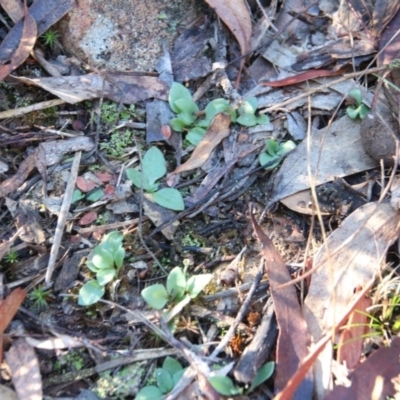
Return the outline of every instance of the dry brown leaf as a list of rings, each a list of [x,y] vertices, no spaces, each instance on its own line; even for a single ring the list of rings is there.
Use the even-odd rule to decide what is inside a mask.
[[[353,372],[349,376],[351,383],[351,387],[346,387],[339,385],[323,400],[349,399],[353,400],[376,399],[393,399],[397,392],[392,381],[400,376],[400,365],[399,361],[400,355],[400,338],[395,336],[389,348],[384,347],[377,350]]]
[[[374,7],[372,19],[373,27],[371,30],[372,36],[377,39],[382,35],[380,44],[379,45],[379,55],[381,52],[381,50],[390,38],[394,38],[396,40],[391,44],[395,44],[399,40],[393,37],[398,34],[395,32],[398,30],[399,18],[400,3],[396,1],[385,0],[387,1],[376,1]],[[393,23],[394,19],[398,20]],[[381,57],[378,55],[378,59]]]
[[[276,289],[281,285],[290,282],[291,278],[286,266],[279,253],[271,241],[256,222],[253,215],[250,214],[253,227],[258,238],[262,246],[262,253],[265,260],[266,270],[270,282],[271,294],[273,300],[279,331],[277,346],[276,364],[276,376],[274,382],[275,390],[279,391],[283,389],[288,381],[296,372],[300,364],[307,355],[310,342],[309,331],[308,333],[306,322],[303,317],[298,298],[294,285],[290,285],[280,289]],[[312,376],[309,372],[305,378],[299,385],[294,395],[293,399],[303,400],[304,399],[311,399],[313,390]]]
[[[24,200],[21,200],[18,208],[15,215],[14,220],[16,226],[20,232],[19,237],[22,241],[33,244],[39,244],[43,243],[46,239],[46,235],[39,221],[39,213],[35,210],[30,207]]]
[[[88,225],[92,223],[96,220],[98,215],[97,214],[95,211],[91,211],[87,213],[79,220],[79,225],[84,226],[84,225]]]
[[[6,360],[10,368],[14,387],[20,399],[38,400],[42,400],[43,398],[42,384],[38,359],[33,348],[27,343],[25,339],[21,338],[14,342],[9,351],[5,355]]]
[[[245,0],[205,0],[215,11],[222,20],[228,27],[236,38],[240,46],[242,55],[247,54],[249,50],[252,31],[252,25],[250,16]]]
[[[376,161],[371,158],[366,154],[361,142],[360,127],[359,123],[346,116],[331,124],[330,126],[321,130],[312,131],[310,150],[308,152],[308,139],[303,140],[292,153],[287,156],[274,179],[274,184],[269,204],[271,204],[293,194],[310,187],[310,180],[308,174],[308,164],[313,174],[318,171],[317,178],[315,184],[318,185],[332,180],[336,177],[342,177],[373,168],[377,165]]]
[[[96,186],[94,182],[88,180],[81,176],[79,177],[78,177],[76,181],[76,185],[81,191],[85,193],[89,192],[95,188]]]
[[[329,332],[310,348],[310,351],[306,358],[303,359],[298,369],[291,379],[289,379],[285,387],[273,400],[290,400],[292,399],[296,389],[300,384],[306,375],[308,370],[310,369],[315,362],[318,356],[331,339],[334,332]],[[369,291],[375,281],[371,279],[365,286],[353,302],[349,305],[341,319],[334,328],[335,332],[342,326],[356,306],[360,299]]]
[[[359,208],[343,221],[340,227],[330,235],[315,257],[313,267],[317,269],[312,276],[311,284],[304,305],[304,315],[307,322],[308,328],[315,343],[341,319],[348,305],[353,298],[355,289],[359,286],[363,287],[367,282],[371,280],[380,269],[382,260],[386,254],[388,247],[397,239],[400,228],[400,215],[388,203],[370,203]],[[327,346],[319,358],[314,371],[319,399],[323,396],[330,384],[330,365],[332,357],[332,346]]]
[[[158,78],[153,76],[139,75],[136,73],[131,72],[121,73],[115,72],[102,75],[98,74],[91,74],[79,76],[58,77],[46,78],[36,78],[32,79],[23,77],[14,78],[22,82],[40,87],[69,103],[74,103],[90,99],[103,97],[116,102],[121,102],[127,104],[133,104],[151,98],[156,98],[167,101],[169,88],[167,84]]]
[[[15,24],[16,23],[22,18],[24,14],[24,9],[23,4],[24,3],[19,0],[1,0],[0,3],[2,7],[4,10],[12,20]]]
[[[6,77],[14,70],[25,61],[33,47],[35,43],[37,35],[37,29],[36,22],[27,9],[25,11],[24,26],[23,24],[22,36],[18,46],[16,50],[12,56],[9,64],[0,65],[0,81]]]
[[[0,300],[0,363],[3,359],[3,334],[6,329],[15,315],[26,296],[26,294],[24,290],[20,288],[17,288],[10,293],[4,300]]]
[[[368,331],[367,325],[369,319],[366,313],[367,308],[371,306],[372,300],[368,297],[361,298],[354,311],[352,312],[346,325],[341,332],[337,352],[337,361],[344,365],[345,362],[347,369],[354,369],[358,364],[361,358],[365,333]]]
[[[9,324],[13,318],[15,314],[25,298],[26,294],[24,290],[20,288],[17,288],[10,293],[4,300],[0,301],[0,335],[2,335]]]
[[[94,145],[91,139],[85,136],[80,136],[66,140],[61,140],[45,142],[41,143],[40,148],[37,148],[33,154],[29,155],[26,159],[22,161],[16,174],[1,183],[0,188],[0,198],[7,196],[21,186],[24,182],[37,163],[37,158],[39,157],[41,163],[45,162],[46,166],[50,166],[60,162],[65,154],[69,152],[82,151],[91,151]]]
[[[218,114],[214,119],[207,132],[202,140],[195,149],[188,161],[176,168],[171,174],[176,174],[203,166],[202,165],[206,162],[214,148],[225,138],[229,135],[230,132],[229,127],[231,120],[230,116],[225,114]]]
[[[152,201],[150,194],[145,194],[143,200],[143,205],[144,213],[153,223],[157,227],[169,221],[175,217],[175,213],[172,211],[160,206]],[[179,221],[175,221],[168,225],[163,229],[161,231],[165,237],[169,240],[174,240],[174,236],[177,229],[179,225]]]

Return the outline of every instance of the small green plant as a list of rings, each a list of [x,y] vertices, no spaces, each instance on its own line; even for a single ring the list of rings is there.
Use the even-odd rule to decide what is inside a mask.
[[[232,122],[236,122],[244,126],[254,126],[258,124],[266,124],[270,121],[266,115],[256,116],[255,114],[258,104],[256,97],[243,101],[238,110],[239,118],[236,112],[231,106],[228,100],[221,98],[216,99],[210,102],[201,114],[197,105],[193,100],[189,90],[181,84],[174,82],[171,87],[169,95],[169,102],[170,108],[178,115],[170,121],[171,128],[177,132],[187,132],[186,138],[191,144],[196,145],[201,141],[215,116],[220,113],[224,112],[230,114]],[[204,114],[206,116],[200,119],[199,116]]]
[[[171,357],[167,356],[163,363],[162,368],[158,368],[156,371],[156,379],[157,385],[151,385],[143,387],[136,395],[136,400],[161,400],[165,394],[169,393],[174,387],[177,383],[183,374],[185,370],[179,362]]]
[[[268,164],[265,168],[266,170],[270,170],[276,167],[281,161],[283,156],[284,156],[295,148],[296,146],[294,142],[289,140],[285,142],[280,143],[275,139],[267,139],[266,142],[266,150],[259,155],[259,161],[262,166]]]
[[[4,257],[4,259],[7,263],[12,264],[16,263],[18,260],[18,253],[12,250]]]
[[[151,147],[144,155],[142,161],[141,170],[132,168],[126,170],[127,177],[137,188],[141,188],[151,196],[153,201],[161,206],[172,210],[179,211],[184,210],[184,204],[182,196],[178,190],[173,188],[163,188],[159,190],[157,181],[165,175],[167,171],[164,157],[161,151],[155,147]]]
[[[90,260],[86,264],[88,268],[96,274],[96,279],[86,282],[79,291],[78,304],[82,306],[88,306],[97,302],[105,294],[105,286],[115,278],[122,266],[125,255],[125,250],[122,245],[123,237],[119,232],[115,231],[108,234],[104,237],[100,244],[93,249]]]
[[[34,307],[38,309],[42,309],[47,308],[48,304],[47,300],[49,296],[49,291],[45,291],[43,287],[39,286],[33,290],[32,291],[29,295],[29,299],[33,302]]]
[[[356,103],[347,107],[346,111],[348,116],[353,119],[359,118],[362,119],[369,113],[370,109],[370,108],[363,104],[362,99],[362,93],[360,89],[356,88],[354,88],[348,93],[348,97],[352,99]]]
[[[226,396],[230,396],[239,395],[243,394],[243,388],[235,386],[231,379],[227,376],[215,375],[209,377],[208,380],[212,387],[220,394]],[[245,392],[246,395],[249,395],[255,389],[264,382],[271,377],[274,371],[275,366],[275,362],[266,362],[258,371],[249,388]]]
[[[50,29],[44,33],[41,37],[43,44],[53,49],[60,35],[59,34],[59,33],[51,29]]]
[[[212,274],[205,274],[195,275],[187,279],[184,271],[179,267],[175,267],[169,274],[167,278],[166,287],[161,284],[152,285],[142,290],[141,294],[145,301],[153,308],[159,310],[163,309],[168,302],[173,302],[179,304],[188,304],[190,300],[196,298],[209,282],[212,278]]]

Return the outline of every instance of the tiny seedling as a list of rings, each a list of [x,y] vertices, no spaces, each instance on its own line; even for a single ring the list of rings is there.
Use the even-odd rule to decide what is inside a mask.
[[[172,210],[179,211],[184,210],[184,202],[181,194],[177,189],[171,188],[163,188],[159,190],[157,181],[165,175],[167,171],[165,159],[161,151],[155,147],[151,147],[144,155],[142,161],[141,170],[132,168],[127,169],[126,172],[128,178],[137,188],[141,188],[151,196],[153,201],[161,206]]]
[[[59,34],[59,33],[51,29],[50,29],[44,33],[41,37],[43,44],[53,49],[60,35]]]
[[[236,120],[236,122],[244,126],[249,127],[260,125],[264,125],[269,123],[269,118],[264,114],[259,115],[261,116],[256,116],[255,114],[258,107],[258,100],[254,97],[243,102],[243,104],[238,108],[239,116]]]
[[[18,253],[12,250],[4,257],[4,259],[7,263],[12,264],[16,263],[18,260]]]
[[[166,286],[159,284],[152,285],[142,290],[141,294],[145,301],[153,308],[159,310],[163,309],[168,302],[173,302],[184,305],[189,303],[191,299],[196,298],[204,288],[205,288],[212,278],[212,274],[205,274],[195,275],[187,279],[183,270],[179,267],[175,267],[169,274],[167,279]]]
[[[362,119],[369,113],[370,109],[370,108],[363,104],[362,99],[362,93],[360,89],[356,88],[354,88],[348,93],[348,97],[352,99],[355,103],[355,104],[348,106],[346,110],[348,116],[353,119],[359,118]]]
[[[175,386],[185,371],[185,370],[179,362],[171,357],[167,356],[163,363],[162,368],[158,368],[156,371],[156,379],[157,385],[151,385],[143,387],[136,395],[136,400],[161,400],[165,394],[169,393]]]
[[[275,139],[267,139],[266,142],[266,150],[259,155],[259,161],[262,166],[266,165],[265,170],[271,170],[277,166],[281,162],[282,158],[296,147],[295,143],[292,141],[288,141],[280,143]]]
[[[41,286],[36,288],[29,294],[29,298],[33,303],[34,307],[38,309],[43,309],[47,307],[48,305],[47,300],[49,296],[49,291],[45,291],[43,287]]]
[[[181,84],[174,82],[171,87],[169,95],[169,102],[170,108],[178,115],[170,121],[171,128],[177,132],[187,132],[186,138],[191,144],[196,145],[201,141],[215,116],[220,113],[228,113],[231,117],[231,121],[248,127],[260,124],[266,124],[270,121],[266,115],[257,116],[255,115],[258,105],[257,98],[252,98],[248,99],[242,103],[238,110],[239,118],[236,112],[231,106],[228,100],[221,98],[215,99],[208,104],[203,112],[200,112],[197,104],[193,101],[192,96],[189,90]],[[200,119],[199,115],[204,115],[205,117]]]
[[[215,373],[207,379],[212,387],[220,394],[226,396],[230,396],[239,395],[243,394],[243,388],[237,387],[229,377],[227,376],[218,375]],[[248,395],[256,389],[260,385],[272,376],[275,366],[275,362],[266,362],[258,371],[250,386],[246,391],[245,394]]]
[[[88,268],[96,274],[96,279],[86,282],[79,291],[78,304],[84,306],[92,305],[102,298],[105,292],[105,286],[117,276],[122,266],[125,255],[125,250],[122,245],[123,237],[119,232],[115,231],[110,233],[105,236],[100,244],[93,249],[90,259],[86,264]]]

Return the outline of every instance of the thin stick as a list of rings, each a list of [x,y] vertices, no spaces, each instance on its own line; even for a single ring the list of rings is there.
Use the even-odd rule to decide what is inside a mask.
[[[54,268],[57,258],[61,241],[67,218],[68,213],[71,203],[75,186],[76,181],[79,169],[81,157],[81,151],[75,153],[74,159],[71,168],[70,177],[67,186],[57,223],[57,226],[55,231],[53,244],[50,252],[50,256],[45,279],[46,286],[50,284],[51,279]]]
[[[297,96],[291,98],[275,105],[264,109],[259,112],[261,113],[267,113],[284,107],[303,98],[310,96],[310,95],[324,90],[329,89],[334,85],[345,81],[351,78],[383,71],[387,70],[388,66],[383,66],[381,67],[371,68],[371,69],[358,72],[350,73],[346,74],[342,77],[322,85],[309,91],[307,91]]]
[[[263,274],[264,266],[264,260],[262,259],[259,266],[258,272],[254,280],[251,288],[246,298],[236,316],[235,321],[229,329],[221,341],[211,354],[210,358],[215,358],[225,347],[229,341],[232,337],[243,318],[250,304],[251,299],[254,292],[255,292],[256,288],[261,280]]]

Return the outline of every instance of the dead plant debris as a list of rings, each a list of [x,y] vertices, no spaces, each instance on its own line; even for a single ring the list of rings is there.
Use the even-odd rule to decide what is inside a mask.
[[[210,1],[185,9],[181,0],[148,15],[141,2],[133,2],[131,8],[140,7],[138,21],[146,21],[175,35],[174,44],[163,42],[163,56],[151,51],[136,65],[156,65],[156,70],[127,70],[126,64],[117,65],[118,37],[147,35],[149,26],[131,25],[115,0],[97,8],[89,1],[1,1],[0,58],[0,244],[1,398],[28,399],[84,398],[101,399],[201,399],[238,398],[261,399],[399,398],[399,352],[400,314],[398,237],[400,230],[398,198],[400,59],[398,55],[400,16],[399,2],[323,1],[304,6],[299,1]],[[92,34],[65,37],[70,16],[78,17],[90,14]],[[83,59],[71,49],[71,37],[96,53]],[[96,58],[106,67],[101,70],[84,62]]]

